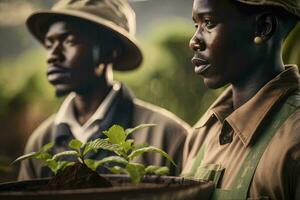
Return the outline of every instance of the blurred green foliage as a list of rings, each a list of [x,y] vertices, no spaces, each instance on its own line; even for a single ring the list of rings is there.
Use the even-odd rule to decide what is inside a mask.
[[[300,64],[300,37],[299,39],[300,31],[300,23],[297,24],[297,25],[289,35],[289,36],[286,40],[283,53],[283,58],[285,62],[285,63],[296,64],[297,64],[299,68]]]
[[[0,72],[1,76],[0,81],[0,89],[1,87],[0,96],[0,119],[7,117],[7,113],[12,112],[10,111],[15,110],[22,109],[26,105],[36,104],[40,102],[44,104],[42,109],[47,109],[44,111],[48,111],[53,108],[50,103],[53,99],[54,95],[52,89],[46,81],[45,71],[44,64],[45,60],[42,52],[39,48],[38,50],[31,50],[26,52],[19,57],[15,59],[11,58],[0,63]]]

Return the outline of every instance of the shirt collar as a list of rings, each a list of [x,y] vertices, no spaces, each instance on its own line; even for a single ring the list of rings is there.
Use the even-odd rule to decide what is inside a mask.
[[[119,82],[115,82],[111,90],[102,102],[98,108],[92,116],[84,125],[84,126],[88,126],[94,122],[94,121],[98,120],[102,120],[105,116],[105,115],[110,107],[115,98],[120,91],[121,85]]]
[[[275,105],[277,103],[289,94],[299,88],[300,80],[297,66],[288,65],[285,70],[269,82],[256,93],[256,95],[243,105],[237,109],[233,111],[232,104],[232,90],[229,86],[223,93],[216,101],[207,112],[198,124],[198,127],[203,127],[207,125],[211,120],[218,120],[222,123],[226,120],[233,130],[235,134],[237,134],[245,146],[249,145],[255,135],[256,131],[260,125],[266,117],[266,116]]]
[[[62,124],[67,124],[70,126],[78,125],[78,122],[75,117],[73,107],[74,109],[74,100],[76,96],[76,94],[75,93],[71,93],[71,94],[67,96],[56,115],[55,121],[55,125]],[[90,119],[83,125],[81,126],[87,127],[97,120],[102,120],[105,116],[105,114],[108,110],[115,97],[120,91],[121,85],[119,82],[115,82],[111,90],[108,94],[104,99]]]
[[[198,129],[201,128],[216,120],[218,120],[221,122],[223,122],[226,116],[227,115],[231,113],[229,110],[230,107],[232,107],[232,94],[231,85],[224,90],[224,91],[210,107],[200,120],[200,122],[199,120],[195,126],[197,130]]]
[[[69,125],[73,123],[75,119],[76,122],[76,120],[74,117],[74,113],[73,109],[74,101],[76,94],[74,93],[70,93],[65,99],[62,104],[57,113],[54,121],[55,125],[62,124],[69,124]]]

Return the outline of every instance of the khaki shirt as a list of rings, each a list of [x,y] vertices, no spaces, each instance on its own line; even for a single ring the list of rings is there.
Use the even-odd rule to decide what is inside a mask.
[[[287,66],[285,70],[259,90],[256,95],[243,105],[237,109],[233,111],[232,92],[231,86],[222,94],[208,110],[196,125],[192,132],[187,139],[184,151],[184,166],[183,175],[189,173],[190,170],[201,146],[205,145],[204,156],[200,166],[213,166],[214,169],[225,169],[217,182],[217,187],[228,190],[236,177],[235,176],[238,172],[253,143],[256,142],[255,138],[262,133],[263,127],[268,121],[268,115],[288,96],[299,89],[300,79],[297,66]],[[264,153],[257,167],[250,189],[248,196],[255,199],[262,197],[274,199],[300,199],[300,108],[290,116],[277,131],[271,140]]]

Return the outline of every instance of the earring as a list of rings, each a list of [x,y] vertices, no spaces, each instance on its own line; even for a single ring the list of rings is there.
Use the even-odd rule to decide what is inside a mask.
[[[262,37],[258,36],[257,35],[254,39],[254,43],[258,45],[263,43],[263,41]]]
[[[96,76],[98,77],[102,75],[104,70],[105,66],[104,64],[101,64],[97,67],[96,67],[94,71]]]

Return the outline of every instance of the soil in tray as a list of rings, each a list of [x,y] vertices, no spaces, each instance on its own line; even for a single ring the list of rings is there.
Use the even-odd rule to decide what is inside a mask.
[[[105,178],[96,173],[86,166],[80,163],[76,163],[75,165],[68,167],[65,169],[57,173],[57,175],[52,178],[49,182],[45,190],[56,190],[77,189],[91,188],[108,187],[112,187],[112,184]]]
[[[87,166],[80,163],[76,163],[76,164],[65,169],[57,173],[58,174],[46,182],[40,182],[40,184],[29,184],[20,186],[10,187],[8,190],[6,187],[6,191],[30,191],[61,190],[79,189],[96,188],[121,187],[129,187],[136,186],[131,183],[128,178],[114,179],[110,181],[106,178],[100,175],[89,168]],[[159,177],[149,182],[145,182],[140,184],[139,186],[146,187],[167,187],[174,184],[173,182],[161,182],[160,177]]]

